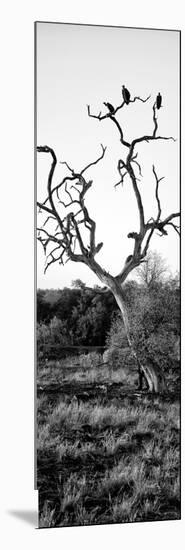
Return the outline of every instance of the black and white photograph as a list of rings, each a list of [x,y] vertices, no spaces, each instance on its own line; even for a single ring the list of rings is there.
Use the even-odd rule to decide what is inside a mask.
[[[39,528],[69,527],[154,522],[181,519],[180,417],[181,364],[180,277],[180,34],[178,30],[37,21],[35,25],[35,163],[37,276],[36,289],[36,324],[35,467],[36,487],[39,497]]]

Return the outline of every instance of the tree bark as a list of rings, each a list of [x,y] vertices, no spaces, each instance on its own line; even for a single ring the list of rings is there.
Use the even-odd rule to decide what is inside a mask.
[[[134,346],[130,333],[130,328],[128,315],[126,305],[124,300],[123,291],[121,285],[117,283],[118,282],[114,280],[114,281],[111,285],[110,289],[112,292],[119,308],[122,318],[128,343],[129,346],[133,357],[135,359],[138,370],[138,386],[141,390],[142,388],[143,377],[145,379],[148,387],[149,387],[148,378],[139,360],[136,352],[134,348]]]
[[[125,330],[126,335],[131,352],[134,359],[135,359],[138,371],[138,388],[141,389],[143,388],[143,381],[145,381],[148,389],[151,392],[158,392],[158,376],[153,366],[151,370],[150,365],[145,365],[141,363],[137,355],[130,333],[130,329],[129,320],[122,287],[118,279],[117,279],[111,275],[105,270],[96,262],[94,258],[88,258],[86,262],[89,267],[93,271],[103,284],[109,288],[113,295],[115,299],[120,310]]]
[[[126,305],[124,299],[123,292],[121,286],[114,281],[115,285],[111,285],[112,287],[111,289],[120,310],[123,321],[124,326],[128,342],[132,355],[135,360],[137,366],[138,372],[138,389],[143,390],[143,383],[145,380],[148,391],[151,392],[158,393],[159,389],[159,379],[158,375],[154,366],[147,365],[143,365],[140,361],[134,348],[134,344],[131,337],[130,333],[130,329],[128,315]]]
[[[128,343],[134,359],[135,359],[138,370],[138,385],[139,389],[142,389],[143,379],[145,379],[148,388],[150,389],[151,387],[150,381],[145,370],[144,366],[140,363],[131,338],[130,332],[130,328],[127,310],[126,305],[124,299],[123,290],[121,284],[112,276],[108,273],[102,270],[102,268],[96,263],[93,258],[93,262],[91,259],[91,268],[94,272],[105,285],[109,288],[113,295],[116,301],[118,306],[121,313],[122,318]]]
[[[149,363],[145,365],[141,363],[134,348],[134,344],[131,337],[130,332],[129,320],[126,305],[124,299],[123,292],[122,288],[118,282],[114,280],[111,284],[110,288],[114,296],[120,310],[123,321],[126,334],[128,342],[130,348],[134,359],[135,359],[138,371],[138,387],[140,390],[143,389],[143,382],[145,380],[148,391],[151,392],[157,393],[160,391],[164,391],[165,384],[161,373],[158,372],[157,368],[153,365]]]
[[[126,304],[125,303],[122,286],[116,279],[109,274],[104,272],[98,273],[99,269],[97,271],[97,264],[96,266],[96,273],[103,282],[108,286],[112,293],[115,299],[120,310],[127,339],[132,355],[135,360],[137,366],[138,372],[138,387],[140,390],[143,389],[143,383],[145,380],[147,388],[149,392],[158,392],[159,390],[158,376],[154,367],[150,369],[150,365],[144,365],[140,362],[131,337],[130,331],[130,327]]]

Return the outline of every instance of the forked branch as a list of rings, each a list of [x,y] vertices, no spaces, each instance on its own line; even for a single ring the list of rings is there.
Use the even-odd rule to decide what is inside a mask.
[[[118,160],[117,168],[119,175],[119,180],[115,185],[116,189],[126,181],[131,183],[137,205],[139,217],[139,231],[131,230],[128,235],[128,239],[133,239],[133,250],[126,260],[120,273],[114,278],[102,268],[95,260],[95,255],[101,250],[103,243],[96,243],[96,224],[89,212],[86,202],[86,196],[94,181],[86,179],[86,171],[100,162],[104,157],[106,148],[101,144],[101,154],[93,161],[89,163],[79,171],[75,171],[66,161],[61,162],[68,172],[57,185],[53,186],[53,177],[57,161],[56,155],[53,149],[45,145],[37,148],[38,152],[50,153],[52,160],[47,183],[47,195],[43,202],[38,201],[39,212],[43,212],[46,216],[43,224],[38,230],[38,239],[44,248],[45,254],[47,248],[52,246],[46,257],[46,269],[53,263],[57,261],[63,263],[64,259],[84,263],[92,269],[105,284],[113,285],[113,280],[117,283],[122,284],[130,272],[144,261],[153,235],[156,230],[161,237],[167,235],[166,227],[171,227],[179,234],[181,228],[173,221],[181,214],[177,212],[170,214],[162,220],[162,208],[159,193],[159,185],[163,178],[158,178],[155,167],[152,168],[155,181],[155,195],[157,210],[156,216],[146,222],[141,191],[137,175],[143,178],[141,164],[138,159],[138,153],[135,149],[140,144],[160,140],[176,140],[172,137],[158,135],[158,114],[162,101],[162,97],[159,93],[152,107],[153,117],[153,128],[151,133],[142,135],[129,141],[125,138],[125,131],[117,117],[117,113],[121,111],[124,113],[130,104],[137,102],[145,103],[149,101],[150,97],[142,98],[138,96],[131,97],[130,92],[122,85],[122,101],[116,106],[104,101],[106,112],[101,111],[97,114],[92,114],[89,104],[87,108],[88,116],[102,122],[107,120],[114,124],[118,131],[119,139],[127,155]],[[52,227],[55,222],[57,227]]]
[[[70,171],[70,175],[65,176],[58,185],[53,186],[53,177],[57,161],[56,155],[53,149],[47,146],[38,146],[37,152],[48,153],[52,156],[52,161],[48,176],[47,189],[47,196],[43,202],[38,202],[39,211],[49,214],[44,221],[43,225],[38,228],[38,239],[41,243],[44,249],[45,254],[48,247],[53,243],[57,244],[46,256],[46,270],[50,265],[56,261],[63,263],[63,258],[66,254],[66,260],[79,261],[88,265],[91,259],[99,252],[104,243],[96,243],[95,239],[96,223],[89,214],[88,208],[85,203],[86,194],[91,187],[93,182],[92,180],[86,180],[84,175],[87,170],[101,161],[105,154],[106,148],[101,145],[101,153],[96,160],[86,165],[80,172],[76,172],[65,162],[66,167]],[[69,207],[72,207],[72,211],[65,213]],[[53,227],[53,222],[57,223],[55,230]],[[83,237],[80,227],[83,226]],[[86,237],[84,237],[84,228],[86,232]]]

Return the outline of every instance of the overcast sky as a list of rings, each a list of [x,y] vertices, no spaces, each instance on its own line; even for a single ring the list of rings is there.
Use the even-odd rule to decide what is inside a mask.
[[[92,113],[106,112],[103,102],[108,101],[115,105],[120,104],[122,99],[121,90],[123,83],[130,91],[132,97],[138,95],[144,98],[151,94],[151,99],[146,103],[136,102],[127,106],[117,115],[124,130],[124,136],[128,141],[136,137],[153,132],[152,107],[159,90],[163,98],[163,107],[158,114],[159,135],[174,136],[176,141],[159,141],[138,147],[139,159],[142,169],[142,176],[139,186],[142,195],[146,216],[156,215],[155,184],[152,172],[153,163],[159,177],[165,176],[160,185],[160,194],[163,216],[179,210],[179,33],[175,31],[165,31],[44,23],[37,23],[37,49],[36,53],[37,83],[37,145],[48,145],[54,149],[59,161],[65,161],[77,171],[97,158],[101,152],[101,143],[107,147],[106,154],[101,163],[90,169],[87,173],[89,179],[93,179],[93,185],[86,197],[90,215],[97,221],[97,242],[104,241],[104,246],[96,258],[99,263],[113,274],[117,274],[121,269],[127,256],[132,253],[133,240],[127,238],[128,231],[138,231],[138,215],[135,198],[128,177],[122,187],[113,188],[118,179],[117,164],[119,158],[125,158],[125,151],[119,140],[118,131],[110,120],[100,121],[87,117],[87,103],[91,106]],[[88,284],[99,284],[98,279],[83,265],[69,262],[63,267],[55,264],[44,274],[44,254],[38,242],[37,264],[38,268],[37,287],[58,288],[70,285],[72,280],[80,278]],[[151,248],[159,251],[166,260],[172,273],[179,269],[179,239],[174,230],[169,229],[168,237],[154,237]],[[37,168],[37,196],[40,201],[46,197],[46,184],[50,161],[49,155],[39,153]],[[58,163],[54,181],[59,182],[64,174],[64,166]],[[39,223],[44,220],[44,216],[39,216]]]

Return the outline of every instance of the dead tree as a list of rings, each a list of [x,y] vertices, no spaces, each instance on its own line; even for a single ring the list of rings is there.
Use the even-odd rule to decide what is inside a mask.
[[[159,253],[155,251],[149,251],[146,258],[144,263],[136,269],[137,275],[141,283],[149,290],[155,287],[158,283],[160,283],[164,280],[164,276],[168,269],[165,261]]]
[[[128,276],[136,267],[140,266],[146,257],[152,237],[156,231],[161,236],[167,235],[167,228],[172,228],[179,234],[179,226],[173,221],[179,218],[180,212],[174,212],[163,218],[161,204],[159,196],[159,185],[163,177],[158,177],[154,164],[152,169],[157,210],[156,216],[146,221],[141,192],[138,181],[137,170],[142,177],[141,165],[138,160],[137,146],[141,143],[148,143],[157,140],[173,140],[175,138],[158,135],[158,113],[156,100],[153,105],[153,118],[151,134],[143,135],[129,142],[125,137],[120,123],[116,117],[118,111],[128,107],[128,103],[124,98],[118,106],[104,114],[92,114],[88,104],[88,116],[96,119],[102,123],[109,118],[109,123],[116,126],[126,159],[120,158],[117,166],[119,181],[115,183],[115,187],[121,186],[128,175],[137,205],[139,217],[139,231],[135,232],[135,227],[127,236],[133,241],[132,253],[124,262],[121,272],[114,276],[104,269],[96,260],[96,256],[103,246],[102,242],[96,242],[96,223],[90,214],[86,202],[86,196],[94,182],[86,178],[86,173],[89,168],[101,162],[107,149],[101,144],[101,153],[98,158],[87,165],[80,171],[76,171],[65,162],[61,163],[66,166],[67,174],[57,185],[53,185],[53,178],[58,159],[53,149],[46,145],[38,146],[37,151],[51,155],[51,163],[47,183],[47,191],[45,200],[37,203],[40,214],[44,214],[44,222],[38,228],[38,239],[43,246],[46,257],[45,271],[56,262],[63,264],[67,261],[80,262],[88,266],[97,276],[106,288],[111,290],[114,296],[121,313],[129,345],[137,363],[139,378],[139,382],[144,377],[150,389],[156,390],[156,382],[151,383],[151,374],[147,375],[147,370],[138,359],[130,334],[128,316],[125,304],[123,286]],[[147,102],[150,96],[143,100],[140,96],[133,97],[129,96],[129,109],[135,101],[143,103]]]

